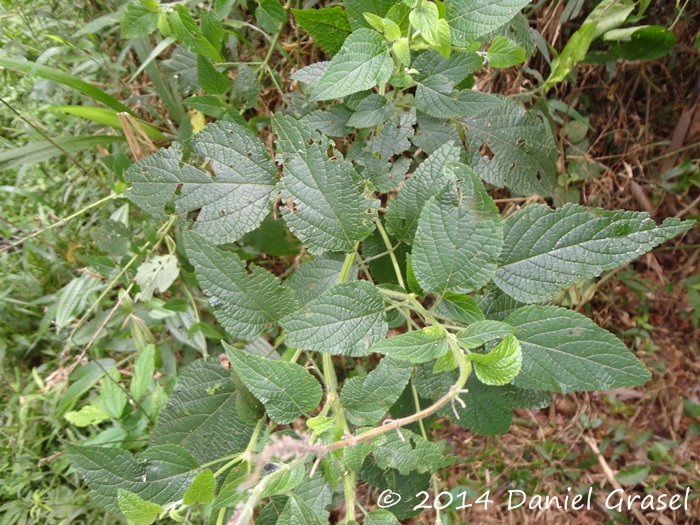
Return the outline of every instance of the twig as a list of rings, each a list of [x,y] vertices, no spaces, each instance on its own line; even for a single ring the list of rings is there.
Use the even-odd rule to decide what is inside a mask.
[[[583,435],[583,439],[591,449],[597,457],[599,463],[609,483],[617,490],[623,490],[620,484],[616,479],[614,474],[604,457],[598,448],[596,442],[592,437]],[[648,521],[637,507],[633,507],[630,509],[639,522],[643,525],[650,525]]]

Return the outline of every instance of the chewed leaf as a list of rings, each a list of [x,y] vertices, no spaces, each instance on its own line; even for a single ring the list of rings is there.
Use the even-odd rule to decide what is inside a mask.
[[[168,149],[164,149],[132,165],[125,173],[125,179],[134,185],[126,192],[127,196],[144,211],[165,218],[165,205],[174,201],[176,213],[184,215],[194,210],[200,209],[194,230],[216,244],[235,242],[247,232],[256,229],[267,215],[276,187],[277,171],[262,142],[247,128],[232,122],[219,121],[208,125],[193,138],[189,145],[192,150],[209,161],[213,175],[194,165],[183,162],[181,149],[177,143]]]

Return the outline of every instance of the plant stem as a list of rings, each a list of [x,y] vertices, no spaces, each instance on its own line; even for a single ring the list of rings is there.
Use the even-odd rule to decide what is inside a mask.
[[[263,72],[268,69],[269,62],[276,48],[280,38],[282,31],[288,20],[288,15],[291,4],[291,0],[288,0],[284,8],[286,16],[284,22],[281,23],[271,43],[267,53],[258,71],[258,81],[262,76]]]
[[[388,236],[381,222],[381,218],[377,218],[375,222],[377,228],[387,248],[399,284],[403,289],[407,289],[403,279],[402,273],[396,257],[394,251],[394,249]]]
[[[397,430],[404,426],[421,420],[433,414],[448,403],[453,402],[458,397],[460,393],[464,393],[464,387],[471,372],[472,368],[471,364],[466,358],[463,352],[459,348],[453,335],[448,333],[448,342],[459,364],[460,374],[456,382],[450,389],[450,391],[433,404],[426,408],[421,410],[410,416],[394,420],[386,420],[382,426],[371,429],[359,435],[349,436],[325,446],[325,452],[327,453],[360,443],[393,430]]]

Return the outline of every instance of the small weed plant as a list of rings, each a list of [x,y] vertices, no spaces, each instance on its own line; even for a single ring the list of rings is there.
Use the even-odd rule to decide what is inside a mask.
[[[164,123],[160,129],[131,117],[107,94],[102,118],[127,131],[134,164],[121,149],[105,161],[118,176],[111,198],[128,199],[102,226],[94,242],[103,253],[75,252],[89,270],[66,286],[51,314],[58,330],[71,329],[66,350],[83,347],[94,358],[86,366],[70,369],[69,387],[58,408],[78,430],[65,446],[73,467],[82,474],[98,504],[137,525],[148,525],[159,519],[224,525],[318,525],[330,521],[390,525],[430,508],[441,522],[440,494],[449,490],[441,473],[456,459],[429,438],[430,425],[438,417],[485,436],[508,432],[514,409],[547,407],[552,394],[644,385],[651,375],[619,339],[581,314],[556,305],[558,296],[571,286],[623,265],[693,226],[674,218],[657,225],[646,213],[588,208],[563,198],[553,123],[508,97],[474,90],[475,79],[483,70],[515,67],[537,52],[527,20],[520,12],[528,0],[345,1],[344,5],[303,10],[271,0],[234,6],[234,0],[216,0],[189,10],[187,3],[158,4],[155,0],[132,0],[119,12],[92,23],[94,32],[120,20],[122,37],[130,40],[160,95],[160,105],[143,100]],[[614,58],[669,38],[660,28],[620,28],[635,6],[605,1],[616,9],[597,8],[552,65],[552,75],[535,90],[542,94],[563,80],[604,32]],[[270,60],[276,53],[296,65],[308,34],[330,59],[295,68],[291,84]],[[258,110],[261,90],[280,91],[281,109],[273,114]],[[369,510],[364,507],[387,490],[402,497],[394,506]],[[151,140],[163,140],[166,122],[180,122],[171,145],[154,151]],[[103,351],[126,347],[124,329],[136,351],[118,363]],[[103,377],[99,395],[78,409],[73,405]],[[511,192],[505,210],[486,191],[505,187]],[[290,23],[297,36],[296,46],[280,45],[280,35]],[[245,61],[242,47],[251,53],[259,39],[267,46],[264,56]],[[175,352],[185,348],[186,365],[175,374]],[[70,106],[65,112],[95,118],[96,113]],[[124,283],[108,309],[99,302]],[[371,496],[359,502],[355,491],[361,482]],[[130,224],[130,205],[145,212]],[[175,47],[167,61],[156,58],[169,46]],[[4,58],[4,67],[29,68]],[[128,380],[120,372],[133,357]],[[95,432],[107,420],[115,426]]]

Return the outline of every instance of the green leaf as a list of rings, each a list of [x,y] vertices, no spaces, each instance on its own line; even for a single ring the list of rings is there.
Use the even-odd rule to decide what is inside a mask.
[[[200,88],[198,76],[198,55],[182,46],[177,46],[173,52],[169,60],[166,60],[161,63],[163,70],[178,89],[179,93],[186,94],[195,92]]]
[[[607,270],[612,270],[636,258],[667,240],[688,230],[695,222],[669,218],[658,227],[647,213],[627,211],[609,211],[570,204],[556,210],[551,209],[547,206],[538,204],[527,207],[508,218],[504,226],[505,248],[502,252],[494,282],[499,288],[519,301],[527,303],[542,302],[554,297],[563,289],[578,281],[592,278]]]
[[[399,26],[392,20],[388,18],[383,18],[384,33],[387,39],[388,40],[393,42],[401,37],[401,30]]]
[[[122,515],[118,502],[118,490],[122,489],[137,495],[142,499],[158,505],[163,505],[181,499],[199,469],[197,463],[187,451],[181,447],[173,445],[151,446],[139,455],[138,461],[127,451],[120,448],[80,446],[66,442],[65,446],[71,463],[81,474],[92,490],[92,498],[96,504],[120,516]]]
[[[114,419],[120,419],[128,401],[128,397],[126,393],[122,388],[119,382],[121,376],[117,369],[115,368],[108,371],[103,380],[100,390],[100,404],[104,412]]]
[[[218,51],[212,45],[201,33],[200,29],[196,22],[192,17],[187,7],[181,4],[177,4],[175,9],[171,11],[168,20],[173,35],[186,47],[196,54],[205,56],[216,62],[222,61]]]
[[[294,494],[289,497],[289,498],[277,522],[277,525],[322,525],[321,521],[315,512],[303,501]]]
[[[380,34],[372,30],[360,29],[348,36],[339,52],[332,60],[330,65],[314,89],[311,101],[321,101],[339,98],[386,83],[393,72],[393,62]]]
[[[361,101],[355,113],[347,120],[347,125],[356,128],[369,128],[385,122],[393,116],[395,109],[393,102],[388,101],[386,97],[376,94],[372,94]]]
[[[357,30],[361,28],[369,28],[371,27],[364,17],[364,13],[369,13],[377,16],[380,18],[384,18],[395,3],[395,0],[345,0],[343,3],[347,11],[351,26],[353,30]]]
[[[65,418],[74,425],[80,427],[84,427],[95,424],[96,425],[105,420],[110,418],[109,414],[105,413],[99,405],[87,405],[79,411],[72,411],[65,414]]]
[[[163,207],[174,200],[176,213],[184,215],[193,210],[199,210],[194,230],[217,244],[234,242],[244,234],[257,228],[269,212],[269,206],[274,196],[277,171],[262,142],[245,127],[231,122],[220,121],[206,127],[194,136],[189,145],[191,150],[208,160],[213,176],[193,165],[184,163],[180,149],[175,146],[165,149],[132,165],[125,173],[125,179],[134,185],[126,192],[127,196],[144,211],[165,218]]]
[[[188,451],[200,465],[245,449],[253,433],[253,427],[244,422],[239,415],[236,408],[237,393],[229,371],[218,364],[200,359],[183,368],[179,374],[179,379],[166,405],[161,411],[151,435],[150,445],[179,445]]]
[[[374,14],[370,13],[363,13],[363,16],[371,28],[380,33],[384,32],[383,18]]]
[[[365,517],[364,521],[364,525],[400,525],[400,523],[394,514],[387,510],[383,509],[375,509],[368,513]]]
[[[326,508],[331,504],[333,495],[330,485],[327,480],[325,475],[318,469],[312,478],[306,476],[304,480],[294,491],[294,497],[308,506],[319,519],[324,524],[328,521],[330,513]]]
[[[489,65],[495,68],[507,68],[522,63],[526,60],[525,50],[520,47],[507,37],[503,36],[496,36],[493,40],[487,54]]]
[[[344,137],[352,133],[353,129],[349,127],[348,122],[352,115],[352,111],[343,105],[335,105],[331,106],[326,110],[316,110],[304,116],[299,121],[315,130],[319,131],[323,134],[330,137]]]
[[[253,395],[264,404],[270,419],[279,424],[287,424],[296,420],[300,415],[311,412],[320,403],[323,393],[320,384],[304,367],[295,363],[280,361],[273,361],[250,354],[245,354],[223,342],[225,349],[232,367]]]
[[[476,52],[457,51],[448,58],[443,57],[435,50],[428,50],[420,53],[417,57],[413,65],[420,73],[420,78],[423,82],[427,81],[430,77],[438,75],[445,78],[454,85],[458,85],[470,75],[480,68],[483,63],[483,58]]]
[[[325,253],[320,256],[306,262],[285,281],[285,285],[295,291],[297,302],[302,305],[306,305],[337,284],[344,264],[345,256],[339,253]],[[347,281],[357,281],[358,268],[354,265],[348,277]]]
[[[109,357],[97,360],[91,361],[85,365],[80,367],[70,375],[71,384],[60,399],[56,407],[56,411],[58,415],[63,414],[73,403],[98,382],[101,377],[115,365],[115,361]]]
[[[586,317],[576,312],[552,306],[527,306],[516,311],[507,318],[506,322],[517,328],[523,355],[522,371],[514,381],[514,385],[524,388],[566,393],[574,391],[601,390],[642,385],[652,377],[644,366],[625,346],[621,341]]]
[[[224,105],[220,97],[212,95],[203,95],[201,96],[193,96],[183,101],[183,106],[192,108],[197,111],[204,113],[204,115],[213,117],[219,119],[223,117],[227,109]]]
[[[281,218],[275,219],[273,213],[266,217],[258,228],[244,235],[237,243],[245,249],[249,249],[256,253],[260,253],[278,256],[297,255],[301,248],[299,241],[292,236]]]
[[[437,45],[439,40],[438,33],[438,8],[433,2],[424,1],[410,12],[409,19],[414,28],[418,29],[425,40],[430,44]]]
[[[4,57],[0,57],[0,67],[2,67],[41,77],[59,83],[76,90],[118,112],[126,112],[134,117],[138,117],[129,108],[97,87],[74,76],[54,69],[46,66],[36,64],[30,61],[22,61]]]
[[[193,265],[202,290],[211,297],[210,301],[217,319],[232,336],[238,339],[253,340],[272,329],[281,318],[296,309],[292,290],[285,288],[275,276],[257,265],[251,264],[249,274],[244,263],[234,252],[225,252],[218,249],[198,234],[185,231],[184,236],[187,255]]]
[[[379,365],[364,378],[356,377],[349,380],[341,390],[340,398],[347,416],[352,423],[358,425],[372,425],[380,421],[399,397],[407,384],[413,371],[413,366],[403,361],[386,357],[380,361]]]
[[[454,163],[447,166],[461,182],[449,184],[441,195],[430,199],[421,212],[415,237],[412,255],[413,270],[423,290],[441,295],[448,291],[464,293],[480,289],[493,277],[503,241],[501,221],[497,208],[472,170],[466,166]]]
[[[151,382],[155,367],[156,346],[152,344],[148,344],[140,353],[135,362],[134,367],[134,374],[130,384],[130,390],[133,398],[137,401],[145,394]]]
[[[217,16],[213,12],[205,11],[200,14],[201,33],[208,40],[215,50],[220,51],[223,44],[225,35],[224,30]]]
[[[468,44],[498,28],[513,18],[524,7],[528,4],[529,0],[445,0],[446,12],[445,18],[448,22],[452,31],[452,41],[455,46],[464,47]]]
[[[453,85],[447,78],[441,75],[434,75],[419,84],[416,91],[416,108],[430,116],[442,118],[451,118],[472,116],[489,109],[497,108],[503,105],[503,101],[496,96],[472,90],[453,90]]]
[[[241,112],[256,106],[259,100],[261,92],[261,88],[256,74],[252,68],[246,64],[240,64],[238,67],[238,72],[234,80],[233,89],[231,100]]]
[[[574,66],[584,59],[591,43],[594,39],[596,31],[596,24],[593,22],[587,22],[582,25],[571,37],[562,51],[552,62],[550,75],[543,86],[544,91],[549,89],[559,82],[563,81]]]
[[[183,505],[193,505],[198,502],[204,504],[211,503],[214,499],[216,483],[213,473],[211,469],[205,469],[196,476],[192,483],[183,496]]]
[[[414,132],[413,126],[416,124],[416,117],[415,108],[411,108],[410,110],[401,114],[390,121],[384,124],[380,133],[367,142],[367,150],[372,153],[375,158],[378,158],[385,162],[389,161],[391,157],[402,153],[407,150],[410,146],[409,138],[413,136]]]
[[[278,0],[261,0],[258,4],[258,6],[255,11],[255,17],[258,24],[262,29],[268,33],[272,34],[277,33],[280,29],[280,25],[287,21],[287,14],[284,8]]]
[[[239,464],[230,470],[211,506],[212,515],[216,515],[220,509],[231,507],[235,507],[239,502],[247,499],[247,492],[238,490],[240,486],[246,479],[249,475],[246,464]]]
[[[453,320],[466,325],[470,325],[483,320],[484,316],[473,297],[462,294],[454,294],[449,292],[444,295],[442,299],[435,308],[435,314],[442,317]]]
[[[409,46],[408,39],[404,37],[397,40],[393,43],[392,48],[394,53],[404,66],[409,67],[411,64],[411,59],[410,50]]]
[[[437,35],[436,50],[445,58],[450,57],[452,51],[451,46],[452,41],[450,28],[448,22],[442,18],[437,21]]]
[[[370,350],[374,353],[379,353],[387,355],[394,358],[412,363],[420,363],[433,360],[445,354],[448,350],[446,335],[445,329],[440,326],[431,326],[415,331],[407,332],[378,342],[373,345]]]
[[[218,95],[226,93],[231,86],[231,82],[227,76],[217,71],[209,59],[198,54],[197,61],[198,67],[197,71],[199,84],[204,91],[210,94]]]
[[[338,283],[316,299],[305,305],[303,309],[284,318],[281,323],[285,330],[287,337],[288,346],[332,354],[340,354],[353,357],[369,355],[371,345],[386,336],[388,328],[384,311],[385,304],[377,288],[367,281]]]
[[[427,155],[432,155],[444,145],[450,142],[457,144],[461,144],[461,138],[454,124],[446,119],[440,119],[426,115],[417,115],[417,127],[415,135],[410,138],[411,142],[417,147],[421,148]]]
[[[473,374],[468,380],[466,386],[468,393],[459,395],[467,407],[463,407],[457,402],[454,407],[461,418],[456,419],[451,407],[447,405],[439,414],[448,415],[453,422],[464,428],[469,428],[474,432],[480,435],[487,436],[502,434],[509,430],[512,419],[512,398],[509,394],[511,386],[490,386],[479,381]]]
[[[520,47],[524,49],[527,57],[533,57],[537,52],[537,48],[533,40],[528,19],[523,13],[518,13],[515,17],[505,24],[487,35],[479,39],[483,42],[491,42],[498,36],[503,36],[508,38]]]
[[[520,344],[514,335],[507,335],[501,343],[500,343],[487,354],[481,354],[473,352],[466,357],[473,362],[475,372],[480,381],[488,385],[504,385],[511,382],[520,372],[522,364],[522,353]]]
[[[450,181],[454,181],[455,173],[444,169],[447,163],[459,161],[460,149],[453,143],[449,142],[442,146],[419,165],[415,172],[411,175],[398,192],[397,198],[390,200],[387,208],[386,221],[386,230],[399,241],[412,244],[421,211],[430,198],[436,196]]]
[[[644,481],[651,471],[651,467],[642,465],[639,465],[619,472],[615,475],[615,479],[619,484],[633,487]]]
[[[164,510],[162,506],[142,499],[137,495],[120,488],[118,491],[118,504],[121,511],[125,517],[136,525],[151,525]]]
[[[72,279],[62,290],[56,304],[56,308],[54,320],[56,326],[60,329],[67,327],[80,312],[84,309],[87,299],[88,294],[92,292],[98,284],[97,280],[87,273],[85,273],[79,277]]]
[[[141,290],[135,297],[135,301],[141,301],[146,302],[151,300],[155,292],[162,293],[166,292],[177,278],[179,274],[179,270],[177,262],[177,257],[173,255],[159,255],[151,258],[140,265],[137,271],[135,279]]]
[[[139,0],[132,0],[127,6],[121,21],[121,37],[125,39],[144,37],[149,35],[158,28],[158,23],[159,13],[157,9],[153,10],[145,6]]]
[[[411,471],[426,472],[435,472],[452,463],[453,459],[444,457],[437,446],[409,430],[402,429],[400,433],[390,433],[385,441],[379,444],[374,451],[374,456],[379,467],[386,470],[392,468],[397,470],[404,475],[408,475]]]
[[[289,228],[306,246],[310,253],[319,254],[326,250],[351,252],[355,249],[355,244],[369,235],[375,227],[371,220],[375,215],[380,202],[361,196],[353,180],[355,172],[351,163],[337,156],[338,160],[330,160],[327,151],[330,141],[291,117],[274,115],[272,119],[273,128],[279,137],[276,145],[281,154],[278,158],[284,165],[284,180],[281,184],[281,197],[294,205],[296,210],[282,209],[283,216]]]
[[[481,295],[475,297],[478,306],[484,314],[485,318],[490,320],[503,321],[512,313],[526,304],[517,301],[498,288],[490,285],[487,291]]]
[[[337,6],[328,8],[314,9],[292,9],[292,12],[298,25],[312,37],[317,45],[318,45],[332,57],[341,49],[343,43],[352,31],[347,13],[343,8]]]
[[[471,165],[480,177],[485,181],[496,186],[506,186],[514,192],[524,195],[536,194],[544,197],[551,196],[556,188],[558,152],[557,146],[540,118],[534,114],[513,103],[508,102],[498,107],[486,110],[461,120],[466,130]],[[481,152],[487,147],[487,153]]]
[[[467,329],[459,331],[456,335],[458,342],[463,348],[470,349],[477,348],[489,341],[500,339],[517,332],[513,326],[502,322],[491,320],[482,320],[470,324]]]
[[[316,86],[318,82],[330,65],[330,61],[323,62],[317,62],[304,67],[293,73],[290,77],[292,80],[296,80],[312,88]]]
[[[366,460],[357,475],[359,479],[383,491],[388,489],[403,496],[401,501],[391,507],[391,511],[398,519],[403,519],[417,515],[421,510],[415,508],[422,500],[422,496],[418,492],[430,490],[430,474],[413,472],[408,475],[403,475],[394,469],[383,470],[373,460]]]

